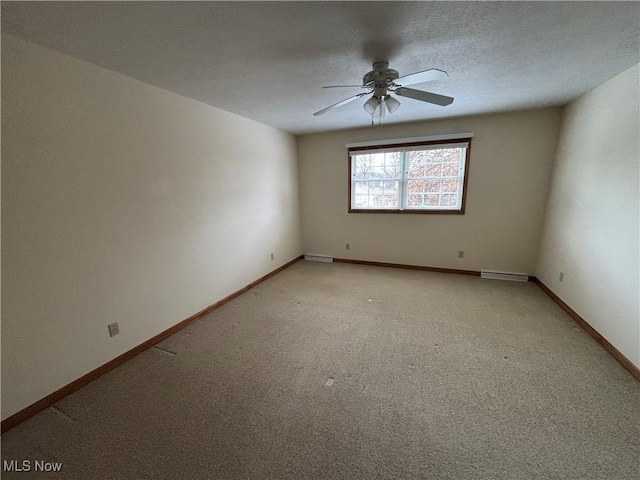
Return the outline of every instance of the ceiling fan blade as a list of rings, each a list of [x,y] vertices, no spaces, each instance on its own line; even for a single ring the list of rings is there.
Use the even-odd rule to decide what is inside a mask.
[[[411,74],[397,78],[393,82],[398,85],[412,85],[431,81],[440,80],[446,79],[448,76],[447,72],[437,69],[431,69]]]
[[[339,107],[347,104],[365,95],[369,95],[369,92],[364,92],[366,93],[361,93],[336,103],[319,111],[314,113],[313,115],[316,116],[320,115],[331,109]]]
[[[321,87],[322,89],[333,88],[371,88],[365,85],[332,85],[330,86],[325,86]]]
[[[447,106],[454,102],[454,98],[423,91],[413,89],[409,88],[402,87],[397,89],[393,92],[397,95],[442,106]]]

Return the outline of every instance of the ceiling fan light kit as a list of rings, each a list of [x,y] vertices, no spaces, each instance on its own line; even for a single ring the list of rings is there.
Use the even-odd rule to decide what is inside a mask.
[[[374,115],[380,104],[380,100],[377,97],[373,96],[370,98],[364,103],[363,107],[366,112],[372,115]]]
[[[400,107],[401,103],[396,99],[395,98],[388,95],[385,99],[385,104],[390,114],[394,112]]]
[[[348,98],[314,113],[314,117],[320,115],[332,109],[342,106],[367,95],[372,95],[363,105],[363,109],[372,116],[372,126],[374,117],[377,112],[380,124],[386,109],[390,113],[395,112],[402,104],[395,98],[391,94],[441,106],[446,106],[453,102],[453,98],[429,92],[407,88],[406,85],[410,85],[448,78],[446,71],[435,69],[431,69],[407,75],[401,77],[396,70],[388,68],[388,62],[377,62],[372,65],[374,69],[363,76],[362,85],[339,85],[327,86],[321,88],[363,88],[368,90]]]

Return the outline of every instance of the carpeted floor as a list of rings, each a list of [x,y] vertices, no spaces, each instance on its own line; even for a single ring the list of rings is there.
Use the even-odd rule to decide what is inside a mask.
[[[639,479],[640,384],[535,285],[466,276],[346,264],[326,264],[301,261],[2,436],[2,460],[63,462],[62,473],[3,473],[2,478],[111,479],[402,479]]]

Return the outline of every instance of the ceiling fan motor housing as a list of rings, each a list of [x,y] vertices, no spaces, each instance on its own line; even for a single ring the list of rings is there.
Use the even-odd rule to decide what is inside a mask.
[[[395,79],[399,78],[399,74],[396,70],[388,68],[388,62],[377,62],[373,64],[373,70],[365,74],[363,78],[363,86],[368,86],[375,89],[375,96],[381,98],[387,94],[387,88],[392,84]]]

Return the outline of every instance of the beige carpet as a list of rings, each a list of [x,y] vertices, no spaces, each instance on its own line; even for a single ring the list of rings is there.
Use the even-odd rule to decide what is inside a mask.
[[[63,462],[62,473],[3,473],[2,479],[337,479],[639,479],[640,385],[535,285],[482,279],[476,277],[344,264],[325,264],[300,261],[267,281],[2,436],[2,460],[38,460]]]

